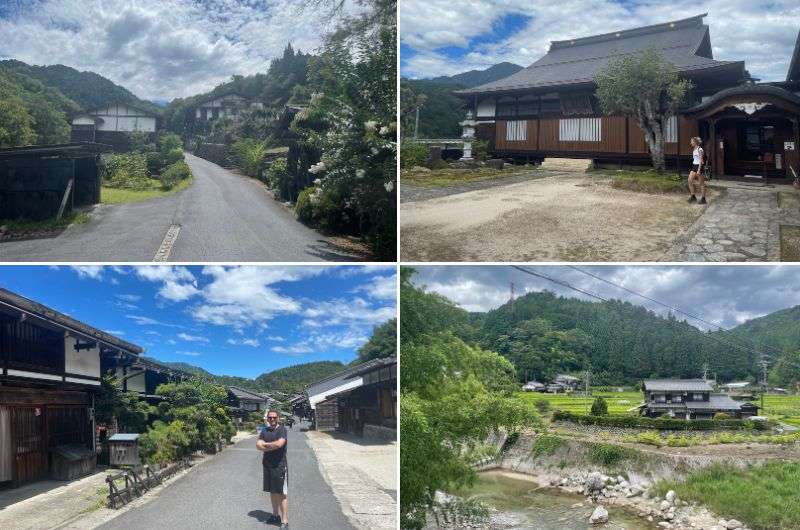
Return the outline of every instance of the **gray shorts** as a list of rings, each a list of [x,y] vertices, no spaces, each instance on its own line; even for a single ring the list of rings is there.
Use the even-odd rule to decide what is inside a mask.
[[[273,493],[288,495],[288,467],[284,465],[276,467],[272,467],[267,465],[262,465],[263,469],[263,491]]]

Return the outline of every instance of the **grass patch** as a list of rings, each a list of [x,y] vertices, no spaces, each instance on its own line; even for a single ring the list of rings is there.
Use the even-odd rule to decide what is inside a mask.
[[[590,445],[588,456],[590,462],[594,464],[606,467],[613,467],[626,460],[634,456],[635,452],[630,449],[612,444],[600,443],[595,443]]]
[[[452,186],[464,183],[498,179],[536,170],[538,166],[529,165],[521,166],[506,165],[503,170],[486,167],[471,169],[446,168],[426,171],[401,170],[401,176],[402,182],[416,186],[432,188]]]
[[[800,192],[794,191],[778,191],[778,204],[780,208],[785,209],[800,209]]]
[[[103,186],[101,189],[101,203],[106,204],[115,204],[132,203],[171,195],[188,187],[192,183],[192,178],[188,178],[180,181],[169,190],[162,189],[160,181],[155,179],[151,179],[150,188],[145,190],[133,190]]]
[[[591,396],[568,394],[552,394],[536,392],[522,392],[518,394],[523,400],[537,407],[537,411],[543,405],[539,404],[546,401],[549,405],[549,410],[559,410],[579,414],[583,414],[590,410],[594,399],[598,397],[603,397],[607,403],[609,415],[631,415],[628,410],[642,402],[643,396],[641,392],[635,391],[616,392],[594,391]]]
[[[776,462],[759,467],[754,466],[744,469],[739,469],[732,466],[716,465],[691,474],[683,481],[662,481],[653,486],[657,495],[663,495],[672,488],[681,499],[702,503],[719,515],[726,518],[734,518],[741,521],[754,530],[785,530],[800,528],[800,467],[800,463]]]
[[[540,435],[535,441],[531,449],[531,455],[535,458],[552,455],[561,447],[566,443],[561,437],[550,435]]]
[[[26,235],[32,235],[44,233],[54,233],[62,231],[68,226],[72,224],[81,224],[86,223],[89,219],[89,215],[84,212],[80,212],[72,211],[64,214],[61,219],[52,218],[44,220],[38,221],[23,219],[18,219],[0,220],[0,226],[5,226],[7,231],[6,233],[12,237],[23,237]]]
[[[781,261],[795,262],[800,261],[800,227],[784,225],[781,225],[780,230],[780,257]]]
[[[685,179],[676,173],[658,173],[652,170],[619,170],[613,171],[603,170],[604,174],[612,177],[611,187],[618,189],[624,189],[632,191],[652,193],[682,193],[687,192]]]

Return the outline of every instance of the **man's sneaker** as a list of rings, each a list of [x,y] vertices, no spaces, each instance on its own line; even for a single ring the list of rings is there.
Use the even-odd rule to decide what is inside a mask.
[[[700,202],[699,200],[699,204],[707,204],[706,198],[705,197],[701,197]]]
[[[697,202],[695,195],[691,195],[689,199],[688,200],[689,203],[693,203]]]
[[[266,522],[267,524],[278,525],[281,523],[281,518],[278,516],[274,514],[270,514]]]

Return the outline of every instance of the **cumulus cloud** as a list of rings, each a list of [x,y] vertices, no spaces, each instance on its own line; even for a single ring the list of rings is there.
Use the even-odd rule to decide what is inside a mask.
[[[397,278],[395,274],[387,276],[374,276],[366,283],[356,288],[354,292],[364,292],[368,297],[379,300],[395,300],[397,295]]]
[[[201,336],[193,335],[181,332],[177,334],[178,338],[184,341],[191,342],[201,342],[208,343],[209,339],[205,337]]]
[[[309,353],[313,351],[312,347],[305,343],[298,343],[291,346],[286,347],[280,346],[271,347],[271,351],[277,353],[285,353],[291,355],[297,355],[305,353]]]
[[[71,266],[72,271],[73,270],[78,274],[79,278],[88,278],[92,279],[97,280],[101,279],[103,274],[103,266]]]
[[[291,41],[296,49],[311,51],[318,49],[324,33],[335,25],[336,19],[299,0],[278,0],[267,2],[198,2],[191,0],[85,0],[41,0],[34,2],[18,2],[0,11],[0,57],[15,58],[31,64],[64,64],[80,70],[90,70],[106,77],[146,99],[169,99],[188,96],[207,91],[236,74],[246,75],[266,71],[272,58],[280,56],[287,42]],[[347,0],[343,12],[348,15],[358,9],[357,3]]]
[[[383,306],[375,307],[363,298],[357,297],[350,299],[338,299],[313,303],[302,312],[305,317],[303,324],[310,327],[332,326],[339,325],[376,325],[395,317],[395,306]]]
[[[677,318],[686,319],[691,324],[704,329],[720,327],[729,328],[741,323],[798,304],[800,300],[800,281],[798,277],[798,268],[787,265],[761,266],[609,266],[580,266],[579,270],[589,272],[601,278],[703,319],[706,323],[677,314]],[[443,295],[468,311],[486,311],[494,309],[507,302],[510,296],[510,282],[514,283],[517,296],[530,292],[550,291],[563,296],[595,301],[595,299],[544,279],[531,276],[507,266],[418,266],[412,281],[417,285]],[[662,315],[668,314],[668,309],[569,267],[559,266],[532,265],[526,267],[606,299],[620,299],[646,307]]]
[[[665,22],[707,12],[705,22],[710,28],[714,57],[721,60],[746,60],[746,66],[754,76],[771,81],[785,79],[798,29],[797,21],[800,17],[800,4],[794,0],[678,0],[656,4],[643,1],[624,3],[613,0],[565,0],[555,3],[520,0],[471,0],[460,3],[457,10],[449,0],[405,0],[400,3],[401,41],[410,52],[401,57],[403,74],[410,77],[428,77],[453,74],[473,69],[483,69],[503,61],[511,61],[526,67],[548,52],[550,41],[569,39]],[[523,16],[526,21],[518,30],[503,35],[496,35],[497,24],[507,16]]]
[[[232,345],[242,345],[254,347],[259,347],[261,342],[257,339],[249,339],[245,338],[240,340],[232,339],[228,339],[227,342]]]

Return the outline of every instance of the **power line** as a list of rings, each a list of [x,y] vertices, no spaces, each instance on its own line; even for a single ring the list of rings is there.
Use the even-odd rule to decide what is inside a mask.
[[[539,272],[527,269],[523,267],[515,265],[510,265],[514,268],[520,271],[552,282],[567,288],[581,293],[604,302],[609,302],[609,300],[590,292],[574,286],[563,280],[556,279]],[[696,332],[702,337],[730,347],[736,348],[756,355],[763,360],[766,356],[762,353],[757,351],[753,348],[749,348],[723,340],[716,336],[707,334],[696,328],[690,326],[690,328]]]
[[[619,284],[606,279],[589,271],[585,270],[573,265],[567,265],[567,267],[625,291],[629,293],[640,297],[688,317],[699,321],[711,326],[716,327],[718,331],[731,331],[716,323],[708,321],[701,317],[685,311],[679,308],[660,301]],[[779,354],[783,354],[784,352],[763,344],[762,348],[770,349]],[[755,348],[754,344],[750,343],[751,347]],[[745,339],[738,339],[744,341]]]

